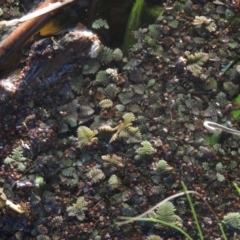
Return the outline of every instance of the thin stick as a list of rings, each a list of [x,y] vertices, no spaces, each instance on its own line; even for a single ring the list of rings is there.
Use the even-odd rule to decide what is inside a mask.
[[[26,15],[18,19],[14,19],[7,21],[1,21],[0,24],[0,29],[4,27],[10,27],[18,24],[19,23],[27,21],[42,15],[47,13],[52,12],[52,11],[62,7],[63,6],[67,4],[71,3],[76,0],[65,0],[61,2],[51,3],[49,3],[49,5],[45,7],[33,12]]]

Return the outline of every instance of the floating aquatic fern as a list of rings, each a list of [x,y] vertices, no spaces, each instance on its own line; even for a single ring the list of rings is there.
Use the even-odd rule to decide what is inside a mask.
[[[142,147],[137,149],[136,152],[137,154],[134,159],[137,160],[141,159],[143,156],[148,155],[153,155],[156,151],[157,150],[153,148],[150,142],[146,141],[142,141],[144,142],[141,142]]]
[[[213,21],[213,19],[212,18],[208,18],[204,16],[195,16],[195,19],[194,19],[193,23],[196,27],[197,29],[206,28],[209,32],[213,32],[215,31],[217,26],[216,25]]]
[[[95,137],[97,133],[96,131],[92,131],[92,130],[85,126],[80,126],[77,131],[78,138],[79,144],[80,147],[87,146],[89,146],[96,141],[97,141],[97,138]]]
[[[123,157],[118,156],[115,154],[107,154],[109,155],[104,155],[101,157],[103,161],[103,165],[105,168],[109,168],[111,172],[112,172],[116,170],[118,169],[116,168],[123,167],[122,158]]]
[[[238,94],[239,92],[239,85],[237,84],[235,84],[231,82],[225,82],[224,81],[223,86],[225,90],[229,95],[230,97],[234,97],[233,96]]]
[[[202,69],[202,65],[208,60],[208,54],[206,53],[200,52],[194,53],[196,54],[192,54],[188,51],[185,51],[185,55],[187,58],[187,70],[188,70],[193,73],[192,74],[196,76],[200,74]]]
[[[39,240],[50,240],[50,238],[46,235],[40,234],[42,235],[38,235],[36,239]]]
[[[99,105],[102,109],[109,108],[113,106],[113,102],[109,99],[105,99],[101,101],[100,100]]]
[[[222,92],[219,92],[216,96],[216,100],[220,105],[221,107],[225,107],[226,105],[230,103],[227,99],[226,94]]]
[[[99,54],[98,58],[103,65],[107,65],[108,64],[112,61],[113,57],[113,50],[105,46],[101,49],[101,50]]]
[[[23,155],[23,151],[21,147],[18,147],[13,150],[11,155],[4,159],[4,163],[7,164],[11,164],[15,165],[18,169],[18,170],[22,172],[23,171],[26,169],[26,159]]]
[[[79,197],[77,200],[77,202],[71,206],[67,207],[67,211],[69,216],[74,216],[79,220],[83,220],[85,216],[84,212],[87,210],[87,203],[84,198],[85,197]]]
[[[240,213],[238,212],[231,212],[227,214],[223,217],[223,223],[229,227],[233,228],[237,230],[240,230]]]
[[[114,50],[112,54],[113,60],[116,61],[121,61],[123,56],[123,54],[121,50],[122,49],[117,48],[115,49]]]
[[[90,180],[92,184],[97,183],[101,180],[105,178],[105,175],[101,169],[94,168],[92,169],[88,172],[87,176]]]
[[[78,114],[77,111],[80,105],[79,105],[77,100],[74,100],[73,102],[62,106],[58,108],[59,113],[63,116],[63,121],[68,124],[72,127],[76,127],[77,125]]]
[[[100,19],[95,20],[92,24],[92,28],[96,29],[103,28],[108,29],[109,28],[109,24],[108,26],[107,21],[100,18]]]
[[[162,240],[162,238],[160,236],[156,235],[151,235],[147,237],[147,240]]]
[[[170,202],[165,202],[165,203],[158,207],[155,211],[150,214],[150,217],[161,220],[167,222],[177,225],[181,226],[181,220],[179,223],[180,218],[176,215],[175,214],[176,209],[174,205]]]
[[[108,184],[109,186],[112,190],[118,188],[118,186],[122,184],[122,182],[120,178],[116,175],[114,174],[113,176],[112,174],[108,181]]]
[[[136,120],[135,119],[135,117],[133,113],[127,113],[123,115],[123,121],[120,122],[116,127],[112,128],[112,127],[108,125],[104,125],[99,128],[99,131],[115,132],[111,138],[110,141],[110,143],[120,138],[125,138],[127,142],[132,143],[139,142],[141,139],[141,134],[139,128],[135,127],[132,126],[132,121]]]
[[[158,173],[160,173],[174,169],[170,166],[169,166],[165,160],[162,159],[160,160],[156,163],[155,162],[152,164],[153,168],[153,170],[157,172]]]

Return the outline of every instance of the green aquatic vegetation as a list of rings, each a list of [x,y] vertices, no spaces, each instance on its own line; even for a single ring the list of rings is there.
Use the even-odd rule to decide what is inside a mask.
[[[208,59],[209,58],[207,53],[199,52],[195,52],[197,53],[192,54],[188,51],[185,51],[185,55],[187,58],[186,67],[188,71],[192,72],[193,75],[198,76],[200,73],[201,75],[202,66]]]
[[[153,168],[154,171],[158,173],[161,173],[172,170],[173,168],[164,160],[162,159],[160,160],[156,163],[154,163],[152,164]]]
[[[101,157],[103,161],[103,165],[104,167],[109,169],[112,172],[116,170],[118,169],[116,168],[120,168],[124,166],[122,162],[123,162],[123,161],[122,157],[118,156],[115,154],[106,154],[108,155],[104,155]]]
[[[135,42],[133,38],[131,38],[131,32],[139,28],[139,27],[141,23],[142,12],[145,0],[136,0],[136,1],[131,11],[125,31],[124,39],[123,48],[122,47],[124,53],[126,53],[131,45],[133,45]]]
[[[40,234],[42,235],[38,235],[37,238],[37,240],[50,240],[50,238],[46,235]]]
[[[159,236],[155,235],[151,235],[147,237],[147,240],[161,240],[163,239]]]
[[[111,175],[111,176],[108,181],[108,184],[109,186],[112,190],[118,188],[122,183],[121,179],[116,175],[115,174]]]
[[[101,169],[94,168],[90,170],[87,174],[88,175],[86,175],[92,184],[97,183],[101,180],[103,180],[105,177],[105,175]]]
[[[238,212],[231,212],[227,214],[223,217],[223,222],[222,220],[223,224],[224,224],[229,227],[233,228],[237,230],[240,230],[240,213]]]
[[[67,207],[68,216],[75,216],[77,219],[82,221],[84,219],[85,215],[84,213],[87,209],[87,203],[85,199],[83,198],[85,197],[79,197],[76,202],[76,203],[71,206]]]
[[[101,65],[99,61],[97,60],[99,59],[87,59],[84,63],[83,70],[82,68],[82,73],[85,75],[91,74],[95,74],[100,69]]]
[[[89,128],[85,126],[81,126],[77,129],[77,133],[79,145],[80,148],[85,146],[89,146],[95,142],[97,141],[97,137],[95,137],[97,133],[97,131],[93,131]]]
[[[112,107],[113,106],[113,102],[109,99],[103,99],[103,100],[99,102],[99,106],[103,109]]]
[[[18,147],[13,150],[11,155],[4,159],[4,163],[7,164],[12,164],[17,167],[18,170],[22,172],[26,169],[26,160],[27,160],[23,155],[23,151],[21,147]]]
[[[182,181],[182,186],[185,191],[173,195],[165,199],[157,204],[153,207],[142,214],[135,217],[118,217],[119,220],[114,223],[119,226],[130,223],[134,221],[144,221],[156,223],[160,224],[164,226],[172,228],[184,235],[188,240],[194,240],[182,227],[181,219],[176,215],[175,217],[174,210],[174,206],[170,206],[170,204],[166,205],[161,209],[160,207],[172,200],[178,197],[185,195],[187,196],[187,198],[197,230],[199,239],[203,240],[204,239],[202,230],[201,229],[200,224],[198,220],[196,211],[193,203],[191,198],[189,194],[193,194],[196,195],[202,199],[206,205],[217,221],[221,233],[224,240],[228,240],[222,226],[222,225],[218,220],[218,218],[211,208],[202,195],[195,191],[187,190],[186,186]],[[169,222],[165,220],[171,220]],[[165,219],[160,219],[163,217]]]
[[[112,61],[113,57],[113,51],[112,49],[105,46],[103,47],[102,48],[99,54],[98,58],[102,64],[102,65],[106,65],[110,63]]]
[[[58,111],[62,117],[64,122],[72,127],[76,127],[77,125],[78,115],[77,111],[79,107],[78,101],[76,100],[75,99],[72,103],[66,104],[58,108]]]
[[[156,210],[149,214],[149,217],[152,218],[161,220],[165,222],[171,223],[180,227],[182,226],[181,221],[181,220],[175,213],[176,209],[174,205],[170,202],[165,202],[165,203],[158,207]]]
[[[202,28],[204,28],[208,30],[209,32],[213,32],[215,31],[217,27],[212,18],[208,18],[204,16],[196,16],[193,22],[193,23],[196,27],[197,29],[202,30]]]
[[[118,125],[116,127],[112,128],[112,127],[108,125],[104,125],[99,128],[99,131],[114,132],[115,132],[112,136],[109,142],[111,143],[112,142],[117,140],[118,139],[125,138],[127,142],[131,143],[135,143],[140,141],[141,139],[141,135],[140,131],[138,127],[133,127],[132,125],[134,124],[131,122],[135,121],[135,117],[133,113],[125,113],[122,118],[123,118],[123,121],[120,121]]]
[[[92,24],[92,28],[97,29],[102,28],[109,29],[109,26],[106,20],[100,18],[100,19],[95,20]]]
[[[225,82],[224,81],[223,86],[225,90],[228,94],[231,98],[232,97],[238,94],[239,92],[239,85],[237,84],[235,84],[231,82]]]
[[[236,98],[233,100],[233,104],[234,108],[231,112],[232,116],[233,116],[233,120],[235,121],[239,119],[240,117],[240,106],[239,108],[240,104],[240,94],[238,94]]]
[[[152,147],[151,143],[147,141],[142,141],[144,142],[141,142],[142,147],[141,147],[136,150],[137,155],[133,158],[136,160],[138,160],[142,158],[147,155],[153,155],[156,151],[156,149]]]
[[[238,193],[239,196],[240,194],[240,188],[237,183],[233,183],[233,184],[236,189]]]
[[[112,54],[113,60],[116,61],[121,61],[123,57],[123,53],[121,49],[120,48],[116,48],[116,50],[115,48]]]

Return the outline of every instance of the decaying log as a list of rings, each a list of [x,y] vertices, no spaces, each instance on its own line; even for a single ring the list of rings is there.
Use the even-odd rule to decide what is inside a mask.
[[[0,69],[3,70],[14,68],[17,63],[19,59],[20,54],[18,54],[21,50],[21,48],[26,41],[44,25],[59,9],[55,10],[40,16],[27,21],[20,24],[12,33],[1,42],[0,43]],[[52,3],[57,2],[57,0],[46,0],[36,8],[36,11],[45,7]],[[75,2],[77,0],[74,0],[69,3]]]

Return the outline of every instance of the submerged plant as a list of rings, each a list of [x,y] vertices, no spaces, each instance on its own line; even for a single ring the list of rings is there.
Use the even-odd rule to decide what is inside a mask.
[[[79,220],[83,220],[85,216],[84,212],[87,210],[87,203],[85,199],[83,198],[85,197],[79,197],[76,202],[76,203],[71,206],[67,207],[67,211],[69,216],[74,216]]]

